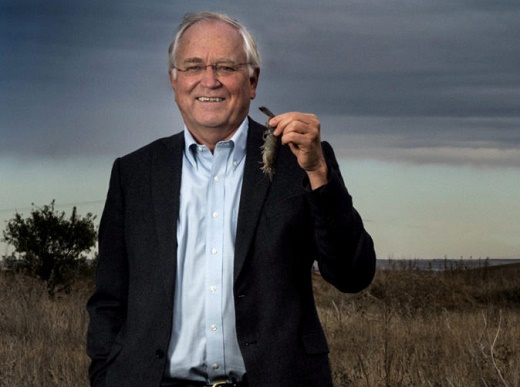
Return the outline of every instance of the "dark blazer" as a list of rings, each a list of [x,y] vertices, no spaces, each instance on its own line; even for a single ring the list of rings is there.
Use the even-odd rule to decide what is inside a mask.
[[[272,184],[260,169],[263,126],[250,119],[246,161],[238,218],[234,268],[234,296],[237,336],[251,386],[332,386],[327,343],[317,315],[312,292],[311,269],[315,259],[325,279],[344,292],[358,292],[372,281],[375,268],[375,255],[371,238],[366,232],[344,184],[330,144],[322,143],[329,170],[329,184],[314,191],[308,189],[306,175],[287,146],[280,146],[277,153],[276,172]],[[99,257],[95,291],[88,303],[90,318],[87,349],[92,361],[89,373],[93,386],[159,386],[167,361],[166,357],[172,326],[172,313],[176,273],[176,223],[178,214],[182,155],[184,147],[183,134],[158,140],[114,162],[106,203],[99,230]]]

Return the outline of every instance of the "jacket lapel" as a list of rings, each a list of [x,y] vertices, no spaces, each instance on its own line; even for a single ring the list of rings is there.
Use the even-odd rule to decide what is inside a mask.
[[[181,182],[182,158],[184,143],[184,137],[181,133],[164,140],[164,147],[154,155],[152,166],[152,196],[156,231],[158,238],[158,249],[160,265],[165,290],[169,300],[173,300],[173,293],[176,285],[171,281],[176,279],[177,253],[176,227],[180,203],[179,199]],[[246,154],[246,162],[239,209],[235,249],[234,274],[234,281],[236,281],[242,269],[255,233],[257,226],[270,185],[269,180],[261,170],[262,160],[260,148],[263,143],[263,133],[264,127],[249,118],[249,125]],[[173,302],[169,303],[173,307]]]
[[[164,147],[158,152],[154,156],[152,164],[152,195],[156,232],[158,239],[158,247],[160,269],[165,289],[167,293],[170,307],[173,307],[173,296],[175,284],[177,261],[177,248],[176,231],[179,208],[179,200],[181,180],[182,162],[182,157],[184,145],[184,138],[181,131],[181,133],[165,139],[163,143]]]
[[[234,274],[235,283],[242,269],[255,233],[257,226],[270,185],[269,179],[261,172],[262,160],[260,148],[263,143],[263,133],[264,127],[249,118],[249,127],[247,140],[246,161],[238,215],[235,249]]]

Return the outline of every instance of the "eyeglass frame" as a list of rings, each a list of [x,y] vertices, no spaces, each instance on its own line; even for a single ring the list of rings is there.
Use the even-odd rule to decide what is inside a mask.
[[[196,76],[201,75],[205,72],[208,67],[211,67],[217,76],[225,76],[223,77],[231,76],[237,72],[240,67],[245,66],[250,66],[252,63],[235,63],[219,62],[221,63],[206,64],[208,65],[200,64],[191,64],[186,68],[182,69],[172,65],[172,69],[176,70],[189,76]],[[239,67],[228,73],[224,73],[220,72],[218,68],[219,66],[224,67]],[[197,67],[194,73],[190,73],[190,67]]]

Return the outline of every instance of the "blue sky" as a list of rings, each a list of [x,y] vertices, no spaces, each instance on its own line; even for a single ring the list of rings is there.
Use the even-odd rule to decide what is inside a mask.
[[[167,77],[167,50],[176,26],[186,11],[215,10],[230,13],[249,27],[257,40],[263,57],[258,96],[253,103],[252,118],[265,121],[256,108],[264,104],[276,113],[295,110],[315,113],[321,119],[323,138],[332,143],[340,160],[343,176],[375,242],[379,258],[490,257],[520,258],[520,100],[520,4],[517,0],[492,2],[480,0],[397,0],[315,1],[301,0],[249,2],[237,1],[69,1],[6,0],[0,4],[0,219],[1,225],[17,211],[28,214],[32,203],[41,206],[55,199],[58,208],[69,212],[75,204],[83,214],[89,211],[100,214],[106,192],[112,160],[155,139],[175,133],[183,127]]]

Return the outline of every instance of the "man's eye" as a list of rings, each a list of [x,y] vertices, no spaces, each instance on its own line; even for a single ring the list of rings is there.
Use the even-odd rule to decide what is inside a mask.
[[[191,72],[196,73],[194,72],[199,72],[203,71],[204,68],[202,66],[196,65],[192,65],[194,66],[189,66],[184,70],[187,72]]]
[[[223,73],[232,73],[236,71],[236,69],[234,66],[226,65],[220,65],[218,66],[217,67],[217,71]]]

